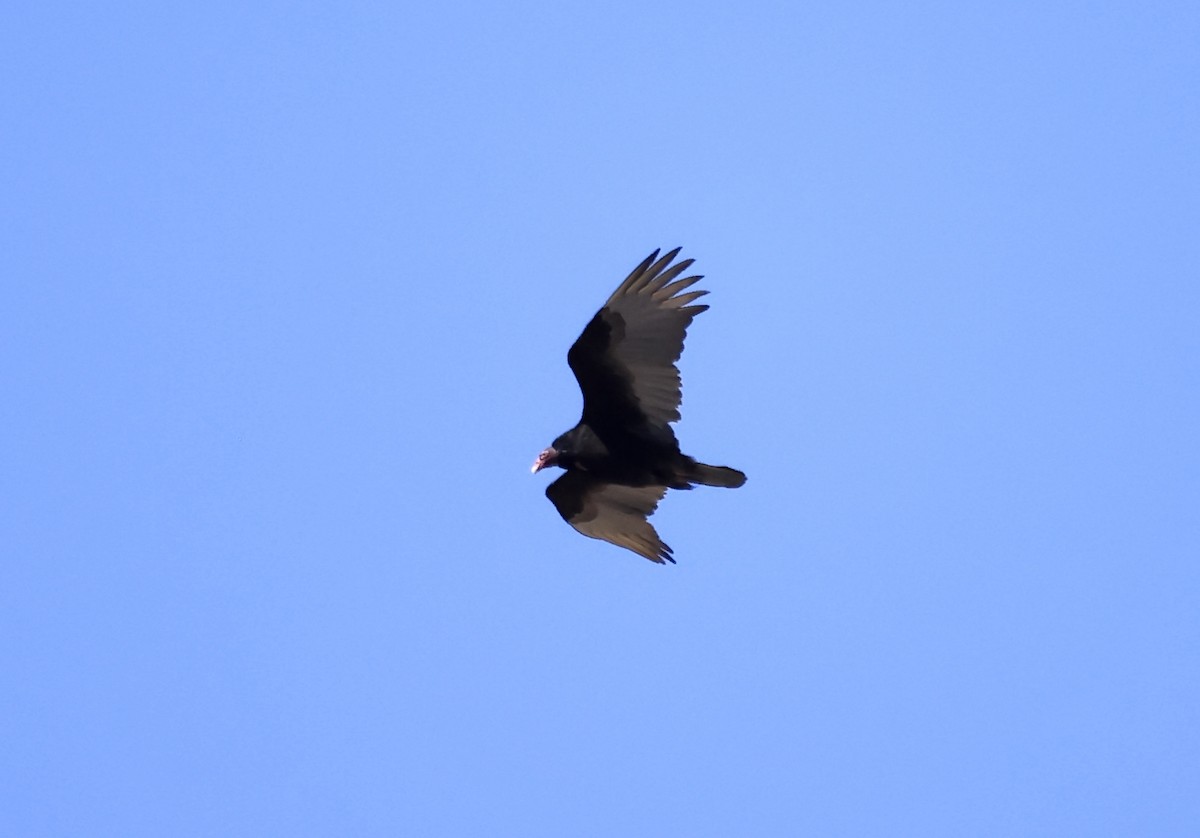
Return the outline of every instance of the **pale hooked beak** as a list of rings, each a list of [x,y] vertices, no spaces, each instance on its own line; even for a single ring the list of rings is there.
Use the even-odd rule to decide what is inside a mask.
[[[539,454],[531,469],[531,473],[536,473],[544,468],[555,464],[559,453],[554,447],[548,447]]]

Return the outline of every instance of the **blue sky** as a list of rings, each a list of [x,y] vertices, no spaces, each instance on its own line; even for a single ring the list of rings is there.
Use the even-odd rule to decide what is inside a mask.
[[[0,25],[1,417],[0,832],[13,835],[1200,835],[1200,238],[1200,14],[1194,4],[469,4],[13,4]],[[686,452],[747,471],[745,488],[670,494],[654,520],[680,564],[662,568],[570,530],[542,495],[548,476],[528,474],[533,455],[576,421],[581,400],[564,358],[570,342],[623,276],[653,248],[683,245],[712,292],[688,339],[681,439]]]

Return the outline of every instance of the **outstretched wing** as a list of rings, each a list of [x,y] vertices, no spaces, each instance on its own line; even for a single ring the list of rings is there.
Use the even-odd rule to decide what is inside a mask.
[[[687,327],[695,316],[709,307],[690,303],[708,292],[701,290],[683,292],[703,277],[676,278],[694,262],[690,258],[668,268],[679,251],[678,247],[659,259],[657,250],[644,260],[623,282],[587,326],[568,353],[568,361],[582,389],[584,404],[582,421],[601,434],[627,432],[648,425],[673,437],[668,424],[680,419],[681,381],[675,362],[680,358]]]
[[[582,534],[621,546],[657,563],[674,562],[671,548],[663,542],[647,519],[654,511],[666,491],[665,486],[632,487],[600,481],[581,471],[570,470],[547,487],[546,494],[565,521]]]

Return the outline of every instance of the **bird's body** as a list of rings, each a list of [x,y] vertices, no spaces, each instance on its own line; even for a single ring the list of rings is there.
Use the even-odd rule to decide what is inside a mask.
[[[693,263],[687,259],[669,268],[679,248],[658,259],[658,250],[640,264],[594,316],[568,353],[568,361],[583,391],[584,405],[580,422],[539,455],[533,471],[555,464],[568,472],[549,486],[546,493],[566,521],[585,535],[619,544],[655,562],[675,561],[648,521],[668,488],[689,489],[698,484],[733,488],[745,483],[745,475],[732,468],[702,464],[682,453],[670,424],[680,418],[681,387],[676,363],[681,353],[688,324],[708,306],[691,304],[706,291],[687,291],[701,276],[675,279]]]

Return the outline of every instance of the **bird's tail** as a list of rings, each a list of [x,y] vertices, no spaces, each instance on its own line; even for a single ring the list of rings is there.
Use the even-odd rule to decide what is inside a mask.
[[[688,480],[693,483],[716,487],[735,488],[742,486],[746,481],[746,475],[738,470],[723,466],[714,466],[696,462],[691,467]]]

